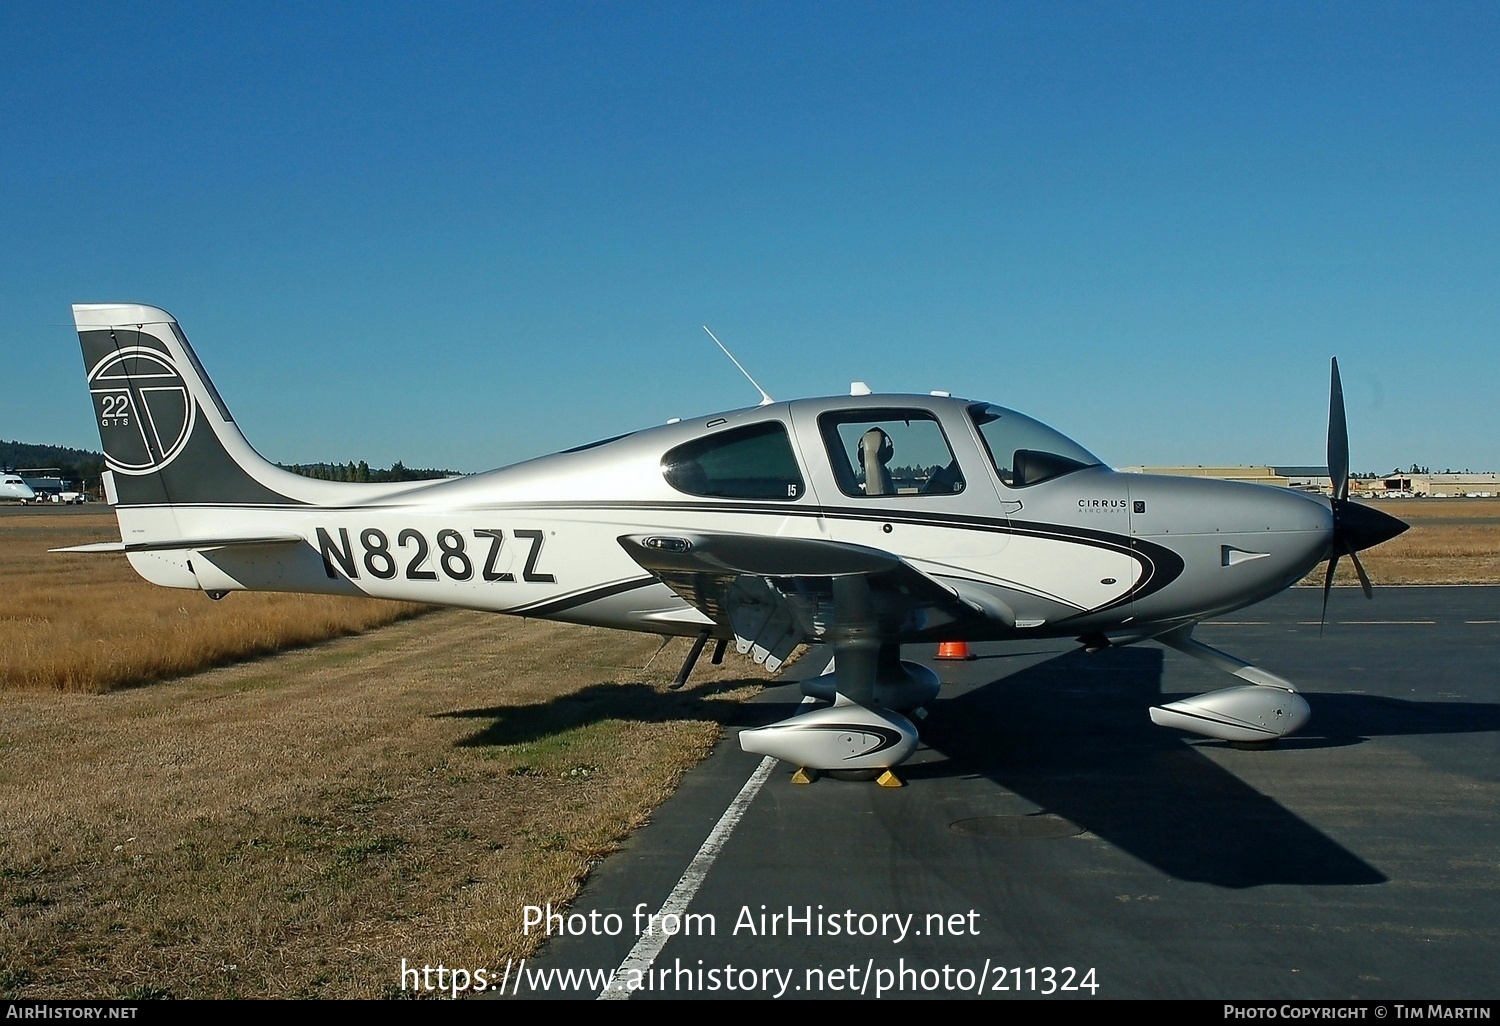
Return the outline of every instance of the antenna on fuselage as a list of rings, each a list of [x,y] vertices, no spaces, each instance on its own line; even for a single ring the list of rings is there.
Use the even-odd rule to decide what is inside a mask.
[[[760,394],[762,399],[758,405],[763,406],[776,402],[755,380],[743,366],[705,324],[703,329],[721,350],[734,364]]]

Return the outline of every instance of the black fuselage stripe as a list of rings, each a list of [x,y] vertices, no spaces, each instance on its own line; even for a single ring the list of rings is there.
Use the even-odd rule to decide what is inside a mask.
[[[519,615],[549,616],[597,601],[661,583],[659,578],[651,576],[583,590],[574,594],[529,605],[507,609],[507,613]]]
[[[1086,539],[1128,550],[1131,544],[1128,537],[1092,529],[1021,521],[970,514],[934,514],[900,510],[869,512],[857,508],[814,506],[789,507],[730,503],[683,503],[660,501],[518,503],[493,506],[449,507],[444,512],[472,514],[488,513],[505,514],[526,510],[593,511],[646,509],[687,512],[784,515],[808,518],[829,518],[983,530],[993,533],[1059,537],[1071,540]],[[375,504],[346,506],[320,505],[277,506],[236,503],[184,503],[180,504],[144,504],[117,508],[175,508],[240,509],[248,512],[273,509],[303,512],[345,513],[407,511],[426,514],[424,507],[408,504]]]

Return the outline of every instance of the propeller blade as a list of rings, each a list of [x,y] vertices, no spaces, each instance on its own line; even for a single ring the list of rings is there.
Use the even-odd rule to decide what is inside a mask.
[[[1333,489],[1333,498],[1336,503],[1347,500],[1349,488],[1349,474],[1348,437],[1343,394],[1336,356],[1332,361],[1330,393],[1330,406],[1327,448],[1328,467]]]
[[[1368,577],[1355,551],[1349,550],[1349,555],[1361,584],[1364,594],[1367,599],[1373,599],[1373,590]]]
[[[1326,616],[1328,601],[1337,565],[1339,554],[1335,551],[1330,556],[1323,589],[1322,612],[1320,618],[1320,637],[1322,636],[1326,622]]]
[[[1331,503],[1332,523],[1328,566],[1324,582],[1320,637],[1326,622],[1328,601],[1339,557],[1346,554],[1350,557],[1365,597],[1373,600],[1373,587],[1356,552],[1394,538],[1410,526],[1384,512],[1348,500],[1350,483],[1349,475],[1348,436],[1343,393],[1337,359],[1331,360],[1329,427],[1327,443],[1328,466],[1333,492]]]

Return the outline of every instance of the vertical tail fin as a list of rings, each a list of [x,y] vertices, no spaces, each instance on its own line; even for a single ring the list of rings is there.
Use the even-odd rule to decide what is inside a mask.
[[[295,497],[303,481],[261,458],[243,437],[173,316],[160,309],[133,304],[79,304],[73,306],[95,416],[106,458],[106,490],[110,503],[120,507],[187,504],[302,505],[308,500]]]

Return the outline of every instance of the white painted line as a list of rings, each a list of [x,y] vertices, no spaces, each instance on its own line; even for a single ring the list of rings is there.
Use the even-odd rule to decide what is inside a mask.
[[[679,922],[748,806],[768,778],[777,760],[767,755],[725,811],[657,913],[654,922],[659,924],[670,914]],[[638,974],[638,978],[644,978],[671,935],[658,928],[641,934],[636,944],[617,969],[609,984],[598,995],[599,1000],[628,1000],[633,994],[624,981],[627,974]]]
[[[1481,583],[1461,584],[1394,584],[1382,583],[1378,585],[1380,590],[1395,589],[1442,589],[1465,588],[1500,588],[1500,584],[1485,584]],[[1357,584],[1335,584],[1333,588],[1352,590],[1362,587]],[[1298,585],[1292,587],[1297,590],[1309,590],[1315,588],[1321,589],[1321,585],[1316,584]]]
[[[1466,620],[1465,623],[1471,625],[1489,625],[1500,624],[1500,620]]]
[[[1436,621],[1428,620],[1356,620],[1352,621],[1330,621],[1327,625],[1436,625]],[[1320,626],[1320,621],[1298,621],[1296,625],[1305,626]]]
[[[778,760],[767,755],[730,803],[657,913],[654,922],[661,923],[668,914],[676,917],[679,922],[748,807],[765,783]],[[616,970],[609,983],[597,996],[597,1000],[627,1000],[635,993],[623,983],[626,974],[637,974],[643,979],[671,936],[659,928],[641,934],[633,948]],[[801,704],[809,704],[815,700],[808,695]]]
[[[1252,626],[1269,625],[1270,621],[1233,621],[1212,620],[1203,622],[1202,626]]]

